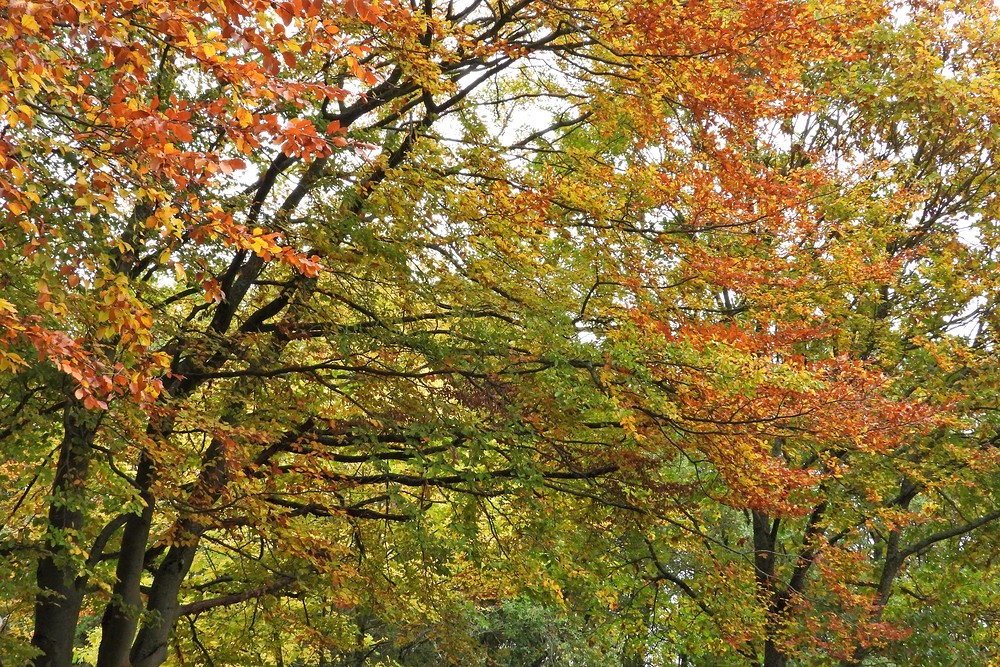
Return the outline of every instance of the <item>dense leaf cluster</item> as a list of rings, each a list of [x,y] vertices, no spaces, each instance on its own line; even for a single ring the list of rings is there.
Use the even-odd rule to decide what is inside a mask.
[[[605,1],[495,0],[15,0],[0,15],[0,664],[373,666],[908,665],[985,664],[1000,647],[994,548],[997,526],[997,179],[1000,19],[992,3],[749,0]]]

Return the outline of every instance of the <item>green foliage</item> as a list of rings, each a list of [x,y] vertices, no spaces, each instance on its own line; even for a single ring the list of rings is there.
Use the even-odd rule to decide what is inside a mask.
[[[93,665],[522,666],[986,664],[996,650],[997,404],[997,183],[998,15],[992,3],[882,5],[877,2],[461,2],[76,0],[9,3],[0,20],[0,444],[0,662]]]

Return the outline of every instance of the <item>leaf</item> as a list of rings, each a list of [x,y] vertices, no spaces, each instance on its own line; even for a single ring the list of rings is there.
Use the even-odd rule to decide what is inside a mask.
[[[0,599],[5,600],[0,652],[8,664],[128,663],[283,664],[517,665],[978,664],[996,652],[998,484],[997,231],[997,9],[993,3],[827,3],[762,0],[434,3],[299,0],[187,2],[12,1],[0,28],[0,194],[7,213],[0,255],[0,484]]]

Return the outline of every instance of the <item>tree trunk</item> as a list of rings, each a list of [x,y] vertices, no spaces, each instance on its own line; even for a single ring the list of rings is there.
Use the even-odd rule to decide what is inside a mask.
[[[764,650],[764,657],[762,667],[786,667],[788,660],[788,656],[778,648],[771,640],[766,640]]]
[[[207,527],[193,519],[184,517],[174,527],[174,545],[167,552],[157,569],[148,598],[146,607],[150,615],[139,631],[130,653],[131,667],[157,667],[165,661],[170,635],[179,616],[180,606],[179,598],[180,590],[193,562],[200,539]],[[189,500],[192,507],[206,509],[219,499],[225,488],[229,478],[224,445],[217,439],[213,439],[203,456],[203,465],[198,485]],[[235,411],[241,408],[242,404],[236,403],[231,409]]]
[[[87,577],[82,571],[79,542],[84,522],[81,508],[84,502],[93,438],[101,414],[86,410],[77,400],[69,398],[63,414],[63,434],[48,515],[48,527],[45,539],[46,552],[39,562],[36,576],[39,589],[36,599],[32,645],[42,652],[34,661],[35,667],[71,667],[74,639]]]
[[[146,550],[156,501],[151,492],[154,463],[144,452],[140,459],[135,482],[145,504],[141,512],[130,516],[125,524],[116,571],[117,580],[113,592],[113,598],[107,606],[102,621],[102,637],[98,654],[97,667],[130,667],[129,654],[142,608],[140,585]]]
[[[180,588],[192,564],[197,548],[197,537],[186,535],[183,539],[191,541],[183,545],[171,547],[157,571],[149,596],[147,608],[153,614],[139,631],[131,650],[131,667],[159,667],[166,659],[170,635],[179,616],[179,596]]]

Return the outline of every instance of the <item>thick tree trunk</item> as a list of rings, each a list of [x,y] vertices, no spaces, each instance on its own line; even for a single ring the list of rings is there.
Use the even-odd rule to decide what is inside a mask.
[[[780,519],[772,519],[763,512],[755,511],[751,515],[753,532],[755,577],[759,591],[763,595],[770,594],[776,566],[775,555],[775,546],[778,528]]]
[[[113,590],[113,599],[107,606],[102,621],[102,637],[98,655],[97,667],[129,667],[129,653],[137,628],[142,605],[140,586],[149,534],[156,502],[151,492],[154,463],[144,453],[140,460],[136,476],[136,485],[145,504],[142,511],[129,517],[125,525],[116,570],[117,581]]]
[[[783,588],[783,583],[776,579],[776,548],[780,519],[771,517],[762,512],[754,511],[752,515],[755,572],[758,590],[762,596],[771,596],[768,625],[769,632],[773,632],[785,625],[783,616],[787,592]],[[764,653],[761,667],[786,667],[788,659],[787,655],[770,639],[766,639],[764,646]]]
[[[192,538],[192,543],[172,547],[167,553],[159,567],[150,592],[147,606],[148,610],[154,613],[139,631],[131,650],[131,667],[157,667],[166,661],[169,637],[179,616],[179,594],[181,586],[191,567],[197,548],[197,538]]]
[[[169,549],[157,569],[146,605],[149,616],[139,631],[130,653],[131,667],[159,667],[166,659],[169,638],[180,613],[180,589],[192,565],[200,539],[207,527],[193,519],[185,517],[174,526],[175,545]],[[204,454],[203,466],[198,485],[189,500],[192,507],[208,509],[221,496],[228,482],[228,467],[222,443],[214,438]],[[242,404],[237,403],[231,408],[235,411],[242,408]]]
[[[764,657],[762,667],[786,667],[788,660],[788,656],[778,648],[772,641],[768,640],[765,644],[764,651]]]
[[[34,661],[35,667],[71,667],[74,641],[86,580],[81,568],[79,541],[83,525],[83,505],[94,434],[100,417],[98,413],[85,410],[76,399],[70,399],[63,413],[63,438],[53,486],[48,518],[48,529],[45,537],[46,553],[39,561],[36,577],[39,590],[36,600],[32,645],[42,652]]]

